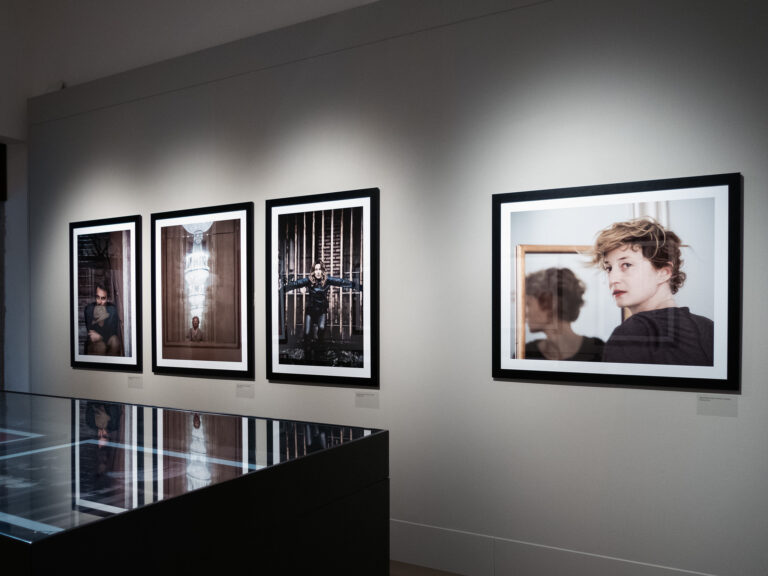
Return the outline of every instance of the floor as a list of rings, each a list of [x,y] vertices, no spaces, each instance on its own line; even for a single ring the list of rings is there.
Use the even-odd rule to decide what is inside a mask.
[[[457,574],[404,563],[394,561],[390,561],[390,576],[459,576]]]

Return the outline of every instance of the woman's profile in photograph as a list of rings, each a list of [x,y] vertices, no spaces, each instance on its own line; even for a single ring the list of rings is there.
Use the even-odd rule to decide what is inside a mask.
[[[571,325],[578,318],[584,302],[585,285],[574,273],[571,269],[553,267],[528,274],[525,281],[526,321],[530,332],[543,332],[546,337],[525,343],[525,359],[567,360],[595,362],[601,361],[604,342],[598,338],[585,336],[575,333]]]

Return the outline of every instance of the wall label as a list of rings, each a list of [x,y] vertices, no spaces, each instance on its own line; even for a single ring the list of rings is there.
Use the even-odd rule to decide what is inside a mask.
[[[255,385],[251,382],[246,383],[238,383],[236,387],[236,397],[241,398],[255,398]]]
[[[355,407],[360,408],[368,408],[379,409],[379,396],[378,392],[355,392]]]
[[[712,416],[738,417],[738,399],[732,396],[705,394],[699,394],[697,404],[697,415]]]

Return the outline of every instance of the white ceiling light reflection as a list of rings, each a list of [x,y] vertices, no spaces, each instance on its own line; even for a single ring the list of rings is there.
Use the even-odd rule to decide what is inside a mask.
[[[186,471],[187,481],[187,490],[193,490],[207,486],[211,483],[211,473],[207,465],[207,458],[206,435],[203,426],[202,419],[199,414],[195,413],[192,419],[191,442],[189,448],[189,459]]]

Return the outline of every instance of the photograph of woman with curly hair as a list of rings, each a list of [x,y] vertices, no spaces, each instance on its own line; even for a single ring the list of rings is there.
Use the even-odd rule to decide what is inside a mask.
[[[682,240],[674,233],[649,216],[612,224],[598,234],[593,251],[593,264],[605,270],[613,300],[617,306],[626,310],[629,315],[613,332],[605,345],[603,361],[611,362],[713,366],[713,353],[714,324],[711,319],[693,313],[686,307],[677,307],[675,296],[686,280],[681,254]]]
[[[493,375],[498,378],[518,378],[657,388],[738,390],[740,374],[741,259],[740,252],[742,179],[738,173],[721,175],[515,192],[493,195]]]

